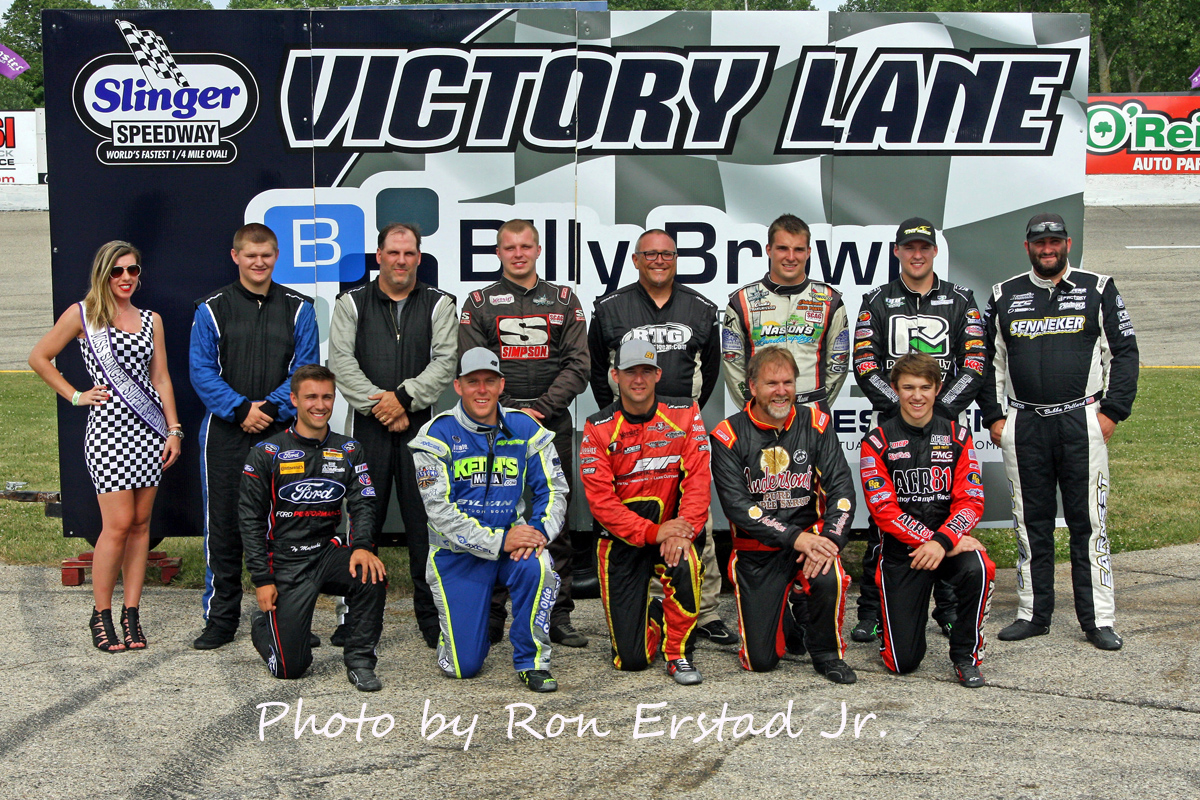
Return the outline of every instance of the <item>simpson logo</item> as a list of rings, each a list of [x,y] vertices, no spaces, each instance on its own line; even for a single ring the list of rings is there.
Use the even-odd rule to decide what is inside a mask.
[[[852,87],[848,86],[857,49],[813,45],[802,50],[776,153],[830,153],[850,151],[944,154],[1052,154],[1063,118],[1058,111],[1063,91],[1071,85],[1076,71],[1078,52],[1051,48],[973,51],[879,49],[874,52]]]
[[[528,317],[497,317],[497,332],[501,347],[500,358],[505,359],[546,359],[549,355],[549,337],[547,318],[543,316],[532,316]]]
[[[1081,315],[1050,317],[1039,319],[1023,319],[1015,320],[1010,323],[1010,334],[1017,337],[1036,338],[1041,336],[1065,333],[1077,333],[1083,330],[1085,323],[1085,317]]]
[[[237,148],[229,138],[242,132],[255,117],[259,102],[258,87],[249,69],[237,59],[218,53],[171,53],[163,39],[150,30],[140,30],[124,20],[116,20],[131,52],[102,55],[88,62],[75,78],[72,93],[75,113],[85,127],[104,140],[97,147],[97,160],[107,165],[186,164],[230,164],[237,158]]]
[[[519,144],[540,151],[588,154],[666,151],[730,153],[740,122],[767,90],[778,48],[684,48],[658,52],[641,48],[557,47],[526,46],[518,48],[472,47],[295,49],[289,53],[282,78],[280,120],[292,148],[383,149],[410,152],[434,152],[448,150],[514,152]],[[312,86],[327,86],[330,90],[317,95],[315,109],[308,101]],[[562,116],[564,107],[580,109],[576,118]]]

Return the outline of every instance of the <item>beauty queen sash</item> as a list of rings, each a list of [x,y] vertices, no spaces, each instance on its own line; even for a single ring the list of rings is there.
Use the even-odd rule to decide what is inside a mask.
[[[164,440],[168,434],[168,428],[162,406],[145,387],[122,367],[114,354],[109,327],[97,328],[88,324],[82,303],[79,303],[80,314],[89,347],[111,390],[123,400],[139,419]]]

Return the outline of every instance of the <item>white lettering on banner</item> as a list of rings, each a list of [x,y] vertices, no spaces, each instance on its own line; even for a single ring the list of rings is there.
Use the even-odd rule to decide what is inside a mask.
[[[342,255],[341,245],[337,240],[339,232],[339,225],[337,220],[330,218],[293,219],[293,248],[292,252],[296,254],[294,264],[298,267],[312,267],[340,263]],[[330,248],[331,255],[327,258],[317,258],[317,252],[320,245]],[[304,247],[311,247],[313,251],[313,260],[305,260],[300,257]],[[320,226],[327,226],[329,230],[328,236],[317,236]],[[304,228],[312,228],[312,238],[305,238]]]

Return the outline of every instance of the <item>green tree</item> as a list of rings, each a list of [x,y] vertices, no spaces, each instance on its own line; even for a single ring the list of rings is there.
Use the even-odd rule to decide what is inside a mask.
[[[24,58],[31,67],[12,81],[4,80],[0,93],[0,107],[28,109],[44,106],[44,81],[42,47],[41,11],[47,9],[93,9],[99,7],[86,0],[15,0],[0,20],[0,42]]]
[[[209,0],[114,0],[112,8],[122,10],[136,10],[140,9],[153,10],[212,10],[213,6]]]

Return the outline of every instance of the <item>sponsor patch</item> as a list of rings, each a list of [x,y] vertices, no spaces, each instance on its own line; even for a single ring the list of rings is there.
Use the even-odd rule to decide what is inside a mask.
[[[548,315],[549,323],[552,325],[556,325],[560,326],[564,324],[565,320],[564,315],[552,313]]]
[[[366,463],[355,465],[354,469],[355,473],[361,473],[366,472],[368,467]]]
[[[747,515],[752,519],[756,520],[760,519],[763,515],[762,509],[758,506],[751,506],[747,511]]]
[[[470,324],[471,320],[471,315],[469,311],[463,311],[460,316],[460,324]]]
[[[372,485],[369,475],[365,474],[360,474],[357,479],[360,484],[364,486],[368,486]]]
[[[883,480],[879,478],[871,478],[866,481],[865,485],[866,491],[876,491],[882,489],[884,485]]]
[[[867,311],[864,311],[859,314],[857,318],[859,322],[870,322],[872,318],[871,314]]]
[[[366,497],[375,497],[376,493],[374,487],[367,487],[362,490],[361,496]]]
[[[280,473],[285,475],[292,474],[303,474],[305,471],[305,466],[303,461],[297,461],[295,462],[289,462],[281,463],[279,469]]]
[[[514,297],[511,293],[509,294],[497,295],[488,297],[490,303],[494,305],[507,304],[512,304],[514,301]]]
[[[585,316],[583,311],[581,308],[575,310],[575,319],[578,321],[585,321]]]
[[[868,497],[868,501],[872,504],[877,504],[892,497],[892,493],[888,492],[881,492],[879,493],[873,494]]]
[[[354,453],[358,446],[357,442],[353,441],[348,441],[342,445],[342,450],[348,453]]]
[[[281,461],[291,461],[299,459],[303,459],[304,455],[303,450],[293,449],[279,453],[277,458]]]
[[[982,486],[983,484],[980,474],[973,471],[968,473],[967,478],[968,482],[976,486]]]
[[[846,498],[840,498],[836,504],[836,508],[840,511],[846,512],[850,510],[852,504],[850,500]]]
[[[875,469],[876,467],[876,459],[873,457],[860,457],[860,470]]]
[[[321,474],[339,474],[345,470],[341,464],[329,462],[324,462],[322,465]]]
[[[270,443],[261,443],[261,448],[265,451],[272,454],[277,454],[280,449],[277,445]]]
[[[327,459],[343,459],[343,451],[336,449],[326,449],[322,451],[322,456]]]

